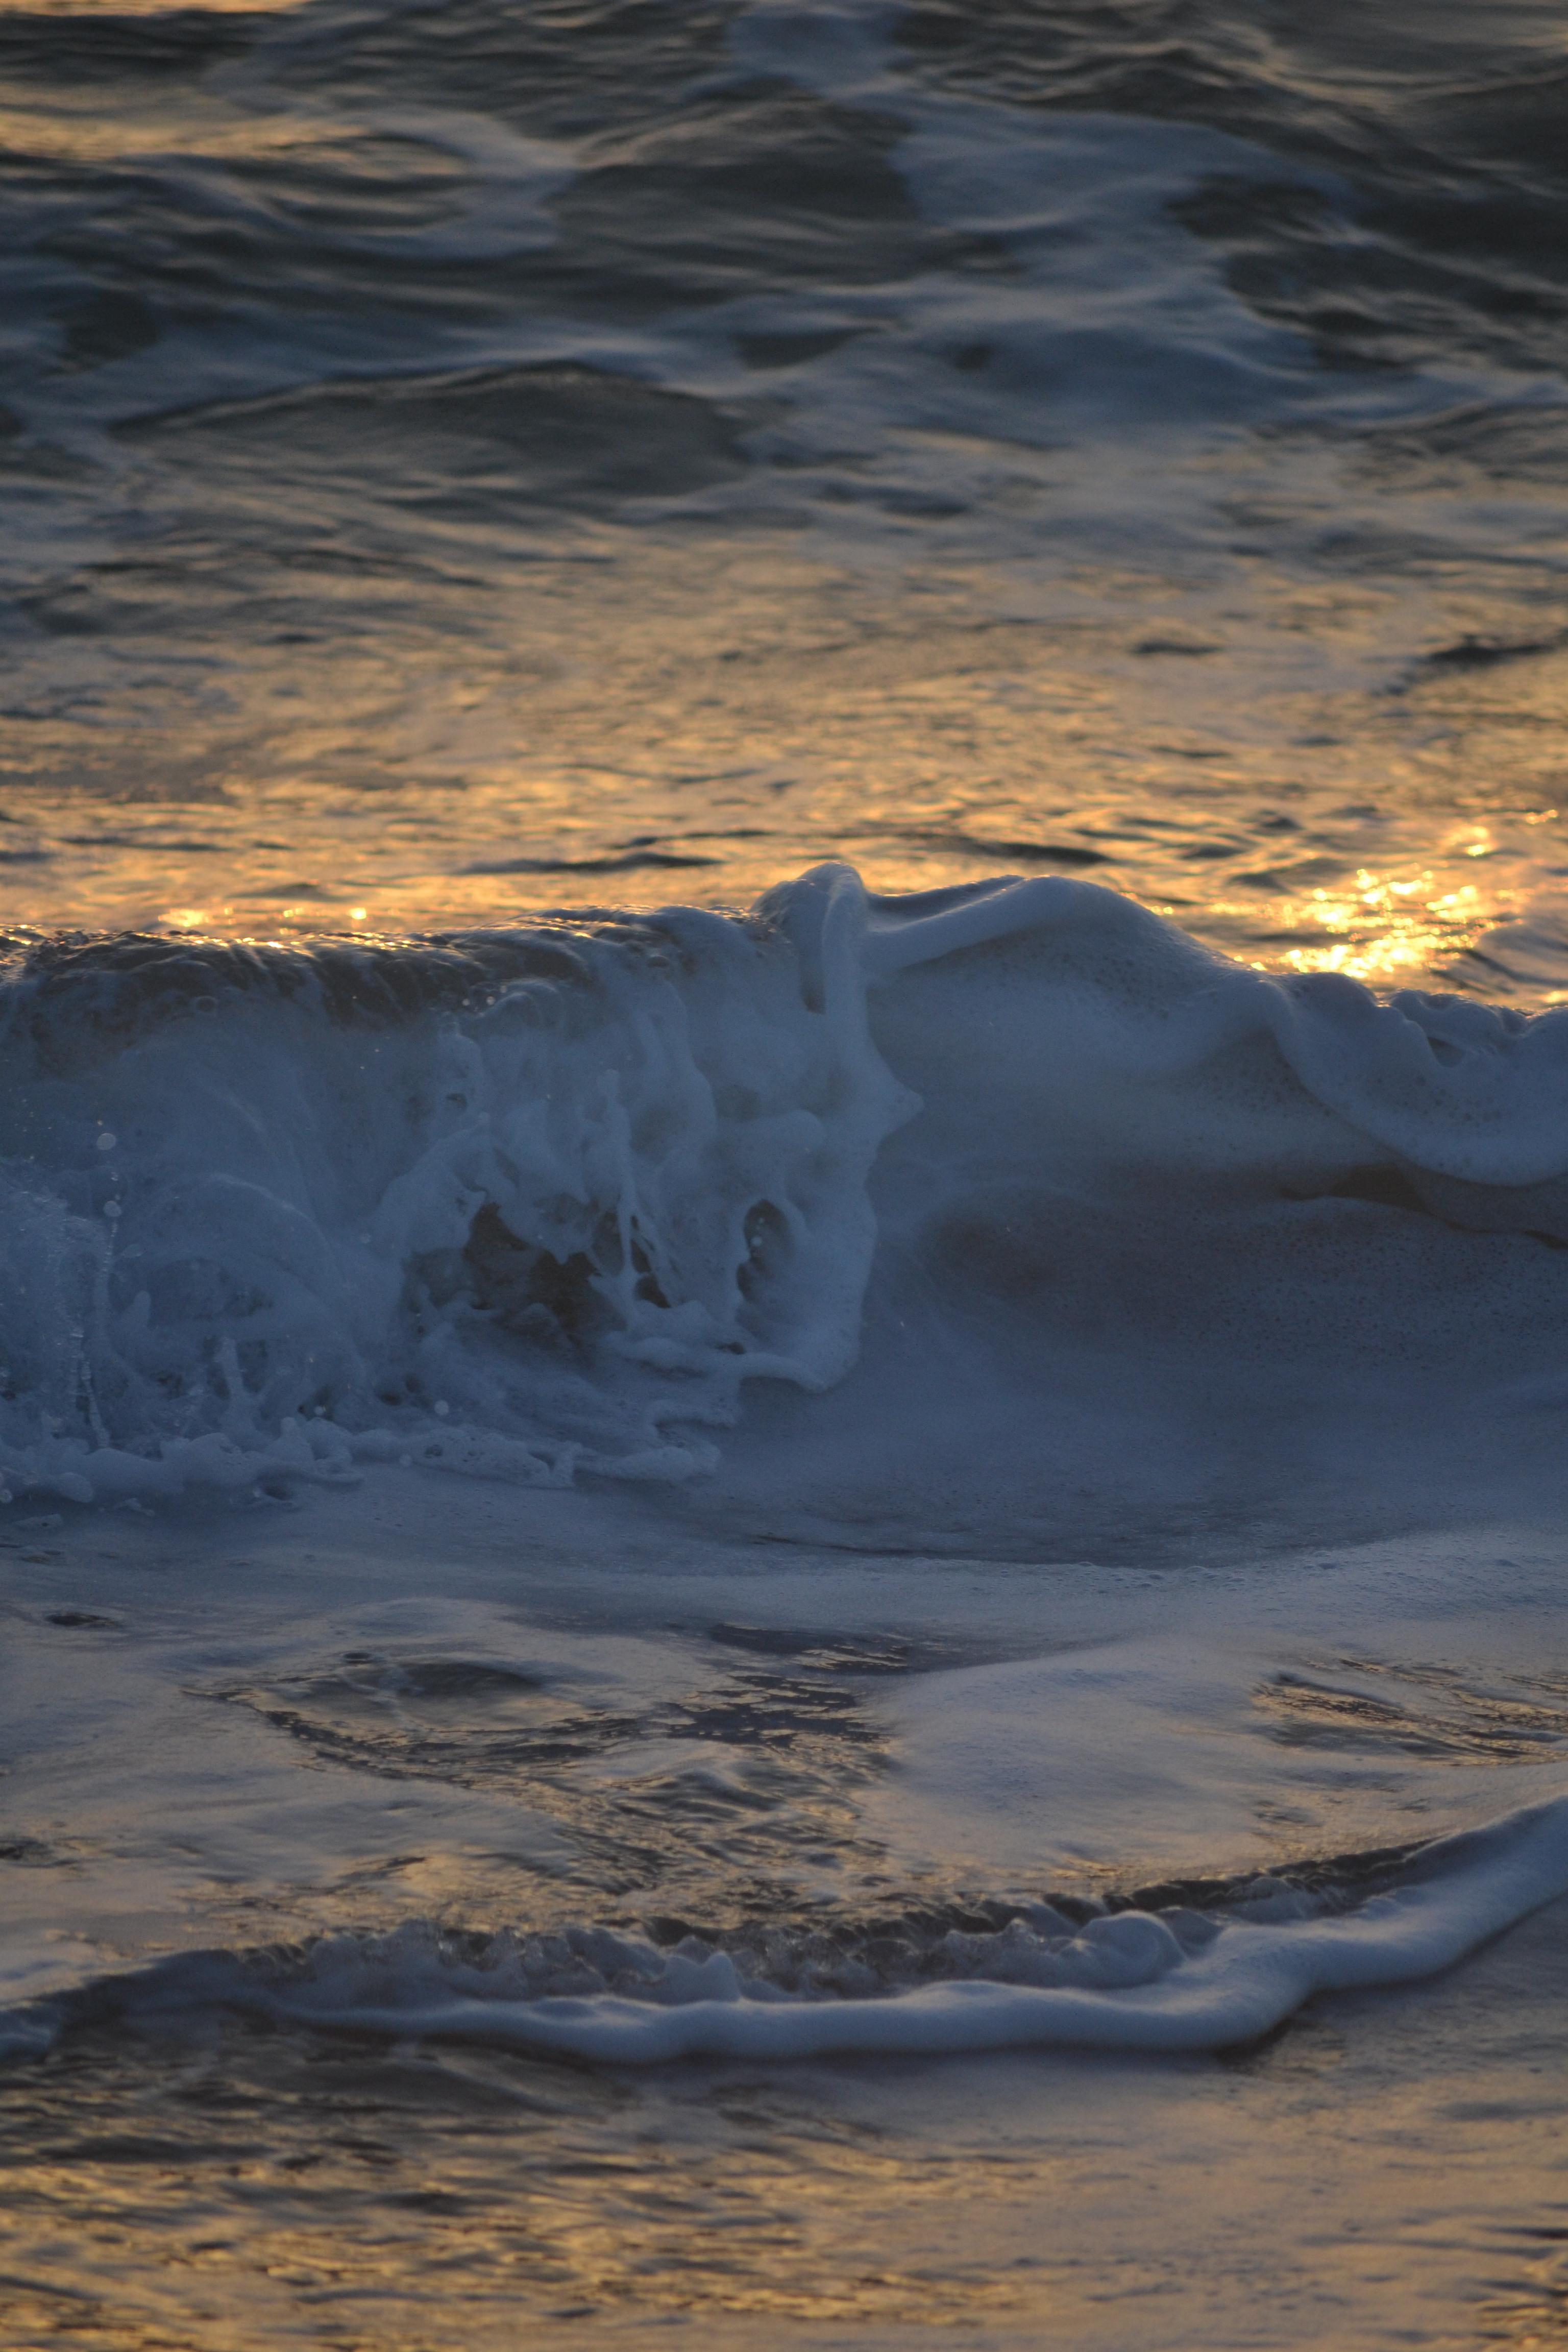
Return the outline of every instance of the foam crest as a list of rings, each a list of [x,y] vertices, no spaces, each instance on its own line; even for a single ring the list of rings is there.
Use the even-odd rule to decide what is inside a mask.
[[[1011,1046],[1024,1059],[1042,1013],[1107,1075],[1150,1082],[1196,1074],[1228,1051],[1267,1038],[1304,1095],[1384,1150],[1430,1173],[1473,1184],[1521,1187],[1551,1181],[1568,1171],[1568,1012],[1556,1010],[1532,1017],[1457,996],[1405,991],[1382,1003],[1361,984],[1335,972],[1274,977],[1227,962],[1133,903],[1096,884],[1054,877],[980,884],[868,905],[865,970],[873,983],[925,965],[990,950],[1024,1016]]]
[[[0,2051],[36,2055],[65,2025],[104,2013],[150,2016],[225,2009],[323,2029],[494,2043],[600,2063],[653,2064],[700,2057],[785,2063],[838,2054],[939,2055],[1035,2046],[1169,2053],[1243,2044],[1272,2031],[1315,1995],[1395,1984],[1432,1975],[1568,1889],[1568,1799],[1559,1798],[1422,1849],[1386,1885],[1356,1903],[1265,1881],[1215,1912],[1112,1910],[1075,1922],[1044,1903],[993,1932],[949,1932],[917,1948],[885,1937],[822,1966],[823,1937],[776,1932],[731,1948],[690,1936],[668,1951],[625,1931],[588,1927],[544,1937],[461,1939],[414,1924],[384,1937],[331,1937],[299,1955],[195,1954],[56,2001],[18,2007],[0,2025]]]
[[[869,898],[850,869],[828,866],[769,894],[747,920],[692,911],[389,949],[323,947],[316,955],[146,941],[38,950],[5,988],[0,1243],[0,1470],[10,1490],[112,1500],[199,1485],[238,1492],[345,1476],[377,1457],[554,1486],[583,1473],[678,1480],[715,1465],[711,1430],[734,1423],[748,1379],[828,1389],[857,1362],[874,1257],[879,1329],[903,1360],[945,1360],[943,1331],[907,1322],[933,1271],[979,1312],[1033,1315],[1042,1348],[1055,1343],[1036,1262],[1046,1249],[1135,1345],[1160,1319],[1213,1365],[1276,1328],[1305,1363],[1315,1318],[1340,1357],[1351,1334],[1427,1354],[1458,1380],[1550,1378],[1561,1370],[1563,1266],[1540,1245],[1568,1242],[1568,1012],[1528,1019],[1448,996],[1374,997],[1340,978],[1274,978],[1228,963],[1113,891],[1070,880],[999,881],[899,899]],[[1018,1261],[999,1291],[976,1234]]]

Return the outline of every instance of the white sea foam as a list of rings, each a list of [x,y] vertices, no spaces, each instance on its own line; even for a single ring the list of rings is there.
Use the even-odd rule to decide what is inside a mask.
[[[855,1363],[880,1230],[876,1311],[889,1328],[916,1309],[933,1365],[945,1350],[925,1296],[934,1277],[981,1312],[1029,1318],[1044,1357],[1066,1348],[1089,1286],[1101,1334],[1133,1349],[1160,1339],[1214,1366],[1290,1335],[1294,1358],[1330,1381],[1378,1356],[1408,1381],[1547,1385],[1562,1372],[1568,1205],[1568,1013],[1527,1019],[1457,999],[1405,992],[1384,1003],[1339,977],[1275,979],[1227,963],[1115,893],[1070,880],[986,884],[907,899],[871,900],[847,868],[826,867],[768,896],[751,922],[675,910],[627,929],[493,938],[481,950],[259,959],[234,950],[86,950],[39,958],[6,988],[0,1467],[10,1489],[85,1500],[344,1475],[378,1456],[555,1485],[584,1472],[668,1480],[710,1469],[748,1380],[829,1388]]]
[[[331,1937],[295,1961],[197,1953],[86,1990],[68,2001],[19,2006],[0,2021],[0,2052],[33,2055],[76,2015],[107,2012],[139,2016],[225,2008],[326,2029],[497,2043],[604,2063],[653,2064],[703,2057],[787,2062],[840,2054],[931,2055],[1037,2046],[1152,2053],[1206,2051],[1248,2042],[1271,2031],[1314,1996],[1420,1979],[1452,1965],[1484,1941],[1568,1890],[1568,1799],[1559,1798],[1424,1849],[1392,1885],[1346,1911],[1273,1882],[1243,1891],[1227,1916],[1120,1910],[1074,1925],[1044,1906],[994,1935],[950,1935],[933,1957],[942,1979],[855,1996],[748,1975],[728,1950],[690,1938],[672,1954],[613,1930],[591,1930],[465,1948],[416,1925],[387,1937]]]
[[[85,1499],[344,1472],[353,1455],[413,1453],[439,1465],[557,1484],[583,1466],[630,1476],[677,1477],[712,1464],[711,1446],[689,1429],[732,1419],[742,1381],[763,1374],[823,1388],[852,1362],[875,1231],[865,1182],[877,1147],[910,1105],[868,1044],[851,901],[845,902],[818,1009],[803,1004],[794,959],[777,938],[701,914],[668,916],[629,944],[589,937],[537,947],[533,974],[489,988],[478,967],[463,1009],[379,1025],[331,1017],[306,966],[247,996],[215,963],[213,993],[172,988],[149,1022],[126,1010],[146,982],[107,965],[51,1017],[47,979],[22,979],[12,992],[3,1235],[5,1394],[1,1467],[13,1486]]]

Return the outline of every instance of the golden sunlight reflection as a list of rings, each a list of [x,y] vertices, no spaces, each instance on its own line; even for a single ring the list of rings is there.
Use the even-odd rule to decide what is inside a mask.
[[[1315,887],[1290,910],[1304,927],[1320,926],[1328,936],[1323,944],[1290,948],[1283,961],[1293,971],[1336,971],[1373,984],[1416,979],[1475,946],[1491,928],[1515,911],[1516,896],[1506,888],[1489,891],[1473,881],[1452,885],[1430,866],[1398,879],[1360,867],[1346,888]],[[1489,844],[1477,844],[1458,852],[1472,858],[1490,855]]]
[[[1300,971],[1337,971],[1375,987],[1404,985],[1450,973],[1468,958],[1507,979],[1506,968],[1485,953],[1483,943],[1527,913],[1547,882],[1531,856],[1527,830],[1556,822],[1558,811],[1553,809],[1517,811],[1512,830],[1500,824],[1468,824],[1448,829],[1434,845],[1437,855],[1417,865],[1382,870],[1361,865],[1343,883],[1315,886],[1300,897],[1277,902],[1276,917],[1306,936],[1281,959],[1286,968]],[[1564,990],[1549,986],[1540,992],[1544,1003],[1561,1002]]]
[[[65,16],[90,21],[96,17],[159,16],[173,14],[169,0],[29,0],[28,13],[42,16]],[[216,14],[257,15],[284,14],[309,5],[309,0],[203,0],[203,6]]]
[[[563,560],[473,607],[461,588],[434,588],[417,622],[398,610],[359,635],[223,655],[222,694],[184,684],[154,646],[105,666],[89,638],[72,642],[82,705],[0,729],[0,929],[131,929],[269,939],[348,932],[384,936],[514,923],[547,910],[746,906],[774,883],[828,857],[854,862],[875,890],[908,892],[1000,874],[1063,876],[1131,895],[1230,955],[1268,971],[1342,972],[1378,986],[1459,986],[1539,1004],[1568,997],[1560,741],[1568,699],[1568,656],[1424,682],[1394,695],[1336,649],[1332,683],[1303,688],[1303,634],[1394,627],[1389,617],[1306,604],[1288,581],[1260,585],[1245,617],[1158,580],[1079,578],[1024,593],[957,572],[910,585],[857,577],[796,553],[648,548],[604,567]],[[1204,662],[1159,658],[1171,608],[1213,644]],[[28,693],[27,663],[58,656],[19,643],[16,698]]]

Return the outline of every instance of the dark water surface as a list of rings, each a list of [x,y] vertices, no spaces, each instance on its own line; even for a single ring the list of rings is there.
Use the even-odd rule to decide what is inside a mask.
[[[1545,2346],[1563,2336],[1563,1365],[1568,1235],[1568,16],[1547,0],[1221,1],[304,0],[304,5],[0,9],[0,2339],[9,2347],[495,2347],[679,2331],[712,2345]]]
[[[1562,593],[1567,182],[1558,126],[1566,68],[1556,8],[558,6],[440,5],[5,14],[5,909],[14,921],[178,922],[234,930],[484,920],[547,903],[736,903],[823,855],[849,856],[884,889],[1006,869],[1090,872],[1247,957],[1552,998],[1562,982],[1558,740],[1568,638]]]

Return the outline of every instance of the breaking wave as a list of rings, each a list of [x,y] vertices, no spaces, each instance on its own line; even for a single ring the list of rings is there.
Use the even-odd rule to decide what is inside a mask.
[[[1032,1318],[1043,1346],[1092,1320],[1100,1341],[1177,1340],[1240,1358],[1285,1328],[1300,1360],[1360,1352],[1552,1401],[1568,1289],[1568,1011],[1526,1017],[1448,995],[1374,996],[1332,974],[1279,979],[1228,963],[1110,890],[1074,880],[1001,881],[903,898],[870,898],[847,867],[820,867],[738,918],[685,909],[391,946],[327,942],[297,950],[150,938],[47,943],[17,954],[1,992],[0,1468],[9,1490],[88,1501],[347,1476],[378,1458],[557,1486],[586,1474],[670,1481],[710,1470],[750,1381],[827,1390],[857,1361],[875,1261],[874,1314],[896,1317],[935,1276],[974,1311]]]

